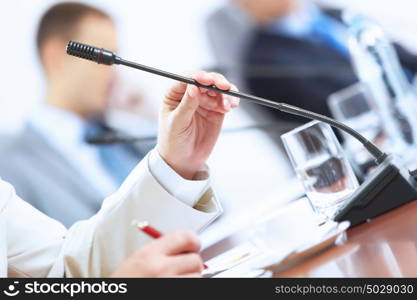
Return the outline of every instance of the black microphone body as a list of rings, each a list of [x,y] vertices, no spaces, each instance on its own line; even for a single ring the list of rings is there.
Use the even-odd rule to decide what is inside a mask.
[[[335,215],[333,219],[337,221],[348,220],[354,225],[361,223],[406,203],[417,199],[417,170],[410,172],[394,159],[392,155],[388,155],[382,151],[374,144],[359,133],[348,126],[331,118],[294,106],[259,97],[245,93],[229,90],[223,90],[213,86],[204,85],[193,79],[122,59],[114,53],[108,50],[72,41],[69,41],[67,48],[67,54],[92,61],[101,64],[109,65],[118,64],[123,65],[172,79],[243,99],[287,113],[304,117],[310,119],[321,121],[348,133],[360,142],[375,159],[375,161],[378,166],[354,193],[342,208]]]

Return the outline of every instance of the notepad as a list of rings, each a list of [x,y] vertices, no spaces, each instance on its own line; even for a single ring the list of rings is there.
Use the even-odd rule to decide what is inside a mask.
[[[284,270],[295,265],[336,244],[344,242],[346,237],[345,232],[349,226],[349,222],[345,222],[339,223],[331,221],[318,225],[316,215],[303,205],[297,204],[291,208],[283,210],[277,214],[268,217],[256,224],[249,234],[249,237],[247,241],[217,256],[206,262],[209,268],[207,277],[264,277]],[[265,272],[267,270],[272,272]]]

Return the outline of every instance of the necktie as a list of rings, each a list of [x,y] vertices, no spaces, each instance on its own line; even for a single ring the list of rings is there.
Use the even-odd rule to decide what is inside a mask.
[[[117,185],[121,184],[131,171],[144,156],[142,152],[130,145],[126,144],[111,144],[107,145],[91,145],[97,148],[101,163],[109,175]],[[103,134],[110,129],[102,125],[94,123],[95,124],[90,124],[86,130],[86,137],[98,135]]]

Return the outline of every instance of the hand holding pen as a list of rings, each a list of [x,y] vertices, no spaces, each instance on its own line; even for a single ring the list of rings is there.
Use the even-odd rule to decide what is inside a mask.
[[[201,246],[197,237],[192,232],[179,232],[162,236],[161,233],[155,230],[153,231],[147,228],[148,233],[153,235],[155,239],[135,252],[127,259],[126,259],[113,275],[115,277],[202,277],[203,263],[199,254]]]
[[[146,221],[141,222],[137,222],[135,219],[132,223],[132,225],[136,227],[140,230],[145,233],[149,236],[155,239],[157,239],[163,236],[162,233],[153,227]],[[203,263],[203,268],[206,269],[208,269],[208,267],[204,264]]]

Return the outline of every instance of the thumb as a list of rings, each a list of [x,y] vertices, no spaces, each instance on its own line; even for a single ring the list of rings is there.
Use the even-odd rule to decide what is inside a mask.
[[[186,91],[183,96],[180,103],[176,109],[177,113],[184,118],[188,120],[192,120],[191,119],[198,108],[200,103],[199,102],[199,90],[196,86],[189,84],[187,87]]]

